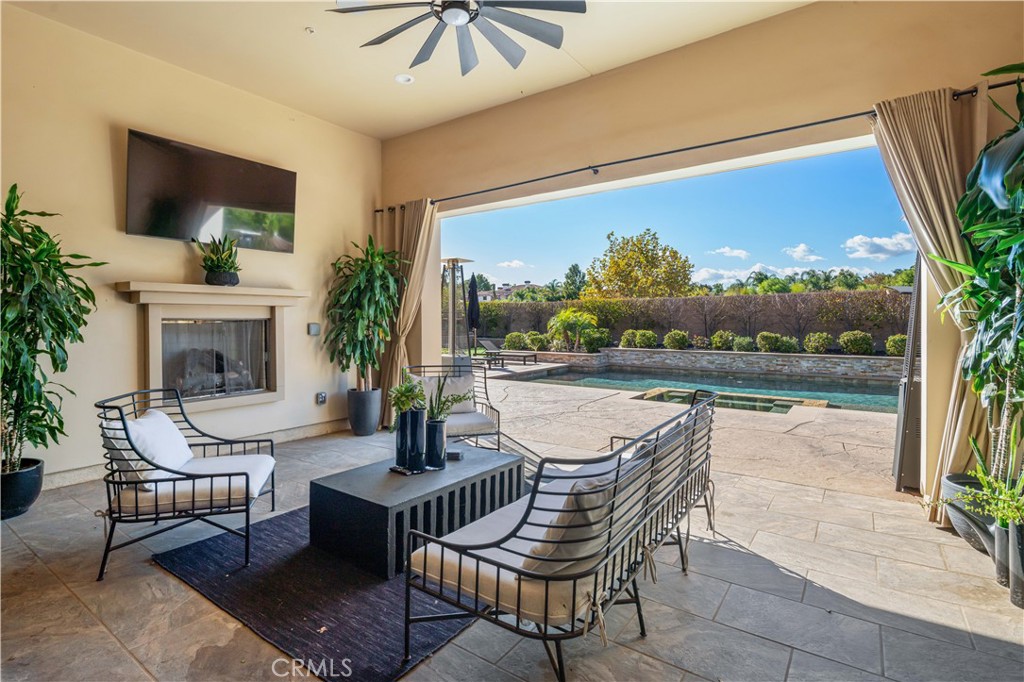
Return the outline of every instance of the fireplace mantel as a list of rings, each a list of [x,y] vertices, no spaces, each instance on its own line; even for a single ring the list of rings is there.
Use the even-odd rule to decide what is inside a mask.
[[[284,309],[298,305],[301,300],[309,297],[310,292],[290,289],[255,287],[229,287],[153,282],[126,281],[115,283],[115,290],[128,295],[129,302],[142,305],[145,323],[144,350],[147,388],[165,387],[163,334],[164,322],[175,320],[239,320],[260,319],[268,321],[267,390],[251,393],[189,399],[189,410],[196,412],[284,400],[285,391],[284,366]]]

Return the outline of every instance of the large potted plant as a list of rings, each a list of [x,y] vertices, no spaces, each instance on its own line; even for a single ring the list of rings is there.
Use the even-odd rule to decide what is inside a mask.
[[[63,254],[58,242],[30,217],[50,217],[58,214],[21,210],[16,184],[11,186],[6,198],[2,222],[2,325],[0,329],[0,411],[2,417],[2,488],[0,492],[0,518],[11,518],[27,511],[37,498],[42,487],[43,461],[23,456],[25,445],[43,449],[65,435],[62,402],[64,394],[73,395],[71,390],[53,380],[53,376],[67,370],[69,344],[81,341],[87,315],[95,309],[95,296],[89,285],[72,271],[82,268],[103,265],[79,254]]]
[[[391,335],[391,325],[396,316],[399,303],[400,260],[399,253],[378,248],[370,235],[364,248],[353,242],[357,253],[343,255],[333,263],[334,277],[328,293],[326,308],[327,325],[324,340],[330,359],[346,372],[354,365],[357,371],[357,386],[348,390],[348,418],[353,432],[359,436],[368,436],[376,431],[381,411],[381,389],[372,385],[372,371],[380,369],[380,358]]]
[[[1024,394],[1024,245],[1024,91],[1018,78],[1016,102],[1019,114],[1015,117],[998,108],[1014,122],[1012,127],[985,147],[968,177],[966,190],[957,207],[970,262],[958,263],[931,256],[967,276],[964,283],[942,299],[942,306],[974,332],[960,369],[986,410],[989,436],[987,465],[984,451],[971,440],[978,467],[972,474],[951,474],[943,480],[943,496],[951,522],[962,536],[978,535],[972,545],[980,544],[996,558],[997,566],[1005,560],[996,544],[1012,521],[1012,514],[1002,513],[1021,492],[1014,455],[1019,441]],[[995,70],[983,75],[1024,72],[1024,63]]]

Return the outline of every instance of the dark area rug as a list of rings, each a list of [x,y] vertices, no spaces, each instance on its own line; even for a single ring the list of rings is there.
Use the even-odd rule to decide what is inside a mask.
[[[471,623],[472,618],[417,624],[412,630],[412,660],[403,665],[404,579],[401,575],[387,582],[309,545],[308,508],[301,508],[252,525],[251,566],[242,568],[243,539],[226,533],[153,556],[156,562],[293,658],[305,662],[311,672],[324,679],[349,679],[361,681],[392,681],[443,645]],[[451,608],[413,590],[414,614],[445,613]]]

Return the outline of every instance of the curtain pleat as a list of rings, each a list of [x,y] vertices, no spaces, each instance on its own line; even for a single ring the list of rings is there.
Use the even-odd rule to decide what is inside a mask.
[[[977,97],[954,100],[951,88],[930,91],[875,104],[874,134],[884,162],[911,231],[923,256],[921,261],[942,295],[962,284],[963,275],[929,258],[928,253],[959,262],[966,262],[967,250],[961,235],[962,227],[956,215],[956,205],[966,186],[966,177],[986,140],[987,124],[987,86],[979,83]],[[922,455],[921,490],[927,501],[939,500],[942,476],[963,471],[971,459],[969,437],[981,437],[985,428],[984,413],[977,398],[963,380],[959,367],[972,332],[961,329],[960,351],[949,360],[956,369],[939,454],[934,466],[927,466],[927,458]],[[928,508],[930,520],[945,524],[943,507],[933,506]]]
[[[405,282],[401,290],[399,310],[392,332],[392,338],[386,349],[382,360],[380,385],[385,396],[381,419],[381,426],[390,426],[394,418],[390,403],[386,398],[387,391],[400,382],[402,368],[408,365],[409,359],[407,340],[420,311],[430,247],[437,229],[437,209],[430,199],[421,199],[396,207],[391,207],[382,213],[382,223],[378,235],[387,248],[399,251],[402,259],[401,269]]]

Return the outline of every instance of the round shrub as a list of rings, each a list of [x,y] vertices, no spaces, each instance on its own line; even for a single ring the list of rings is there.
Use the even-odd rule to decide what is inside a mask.
[[[623,332],[620,339],[619,348],[637,348],[637,330],[629,329]]]
[[[510,332],[505,338],[503,348],[507,350],[528,350],[529,346],[528,345],[527,335],[521,332]]]
[[[658,339],[655,332],[648,330],[638,330],[636,333],[636,338],[637,348],[656,348],[658,344]]]
[[[779,348],[780,346],[782,337],[778,334],[770,332],[760,332],[756,338],[756,344],[759,351],[764,352],[780,352]]]
[[[871,335],[866,332],[860,331],[847,331],[840,335],[838,341],[840,346],[845,353],[855,355],[872,355],[874,351],[873,341]]]
[[[547,336],[536,331],[531,331],[526,334],[526,342],[530,349],[536,352],[539,352],[548,350],[548,338]]]
[[[694,335],[691,339],[691,345],[696,349],[707,349],[710,347],[710,343],[709,338],[697,335]]]
[[[665,347],[669,349],[681,350],[687,348],[690,343],[689,335],[686,331],[676,330],[672,330],[665,335],[663,341]]]
[[[583,330],[581,337],[581,342],[587,353],[597,353],[601,348],[611,346],[611,332],[606,328],[600,328],[594,329]]]
[[[907,336],[903,334],[897,334],[889,337],[886,341],[885,346],[887,355],[897,357],[901,357],[905,356],[907,340]]]
[[[736,335],[734,332],[726,330],[717,330],[712,336],[710,340],[711,348],[714,350],[732,350]]]
[[[799,353],[800,351],[799,341],[796,337],[788,336],[784,336],[780,338],[777,352],[784,353]]]
[[[825,353],[834,341],[833,337],[829,334],[825,332],[813,332],[806,335],[803,346],[806,352],[810,353],[819,354]]]
[[[740,352],[753,352],[757,350],[754,340],[750,337],[744,336],[739,336],[734,339],[733,343],[732,350]]]

